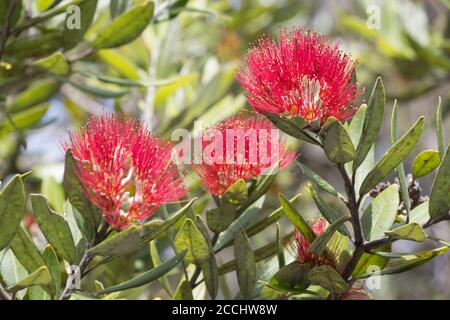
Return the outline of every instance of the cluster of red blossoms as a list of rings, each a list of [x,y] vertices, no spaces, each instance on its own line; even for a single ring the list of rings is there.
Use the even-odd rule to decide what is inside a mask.
[[[232,184],[240,179],[247,181],[263,174],[265,170],[269,170],[275,166],[284,169],[295,157],[295,152],[290,152],[285,143],[280,141],[277,130],[268,119],[257,116],[237,115],[226,120],[203,132],[203,150],[207,150],[201,163],[192,165],[193,169],[202,180],[209,192],[215,195],[223,195]],[[213,144],[220,148],[212,148]],[[208,137],[212,135],[212,140]],[[221,141],[216,141],[217,137]]]
[[[92,117],[88,123],[77,132],[70,134],[70,142],[63,145],[65,149],[70,148],[78,164],[77,174],[90,201],[100,208],[106,221],[113,227],[123,229],[133,222],[141,221],[154,213],[160,205],[171,203],[186,195],[187,191],[176,166],[172,161],[172,144],[153,136],[143,123],[124,116],[119,116],[114,115],[104,115],[99,119]]]
[[[162,205],[176,202],[188,193],[176,165],[172,162],[173,144],[153,136],[143,123],[127,117],[112,114],[96,118],[92,117],[86,126],[69,135],[69,142],[62,144],[65,150],[70,148],[78,164],[77,175],[82,182],[86,196],[101,210],[106,221],[115,228],[125,229],[130,223],[141,221],[149,217]],[[216,125],[213,130],[222,134],[224,141],[220,150],[223,154],[223,160],[227,156],[226,131],[243,132],[245,141],[244,148],[240,149],[238,140],[239,136],[234,136],[230,147],[233,149],[231,163],[226,161],[212,162],[206,159],[193,167],[212,194],[221,195],[235,182],[240,179],[249,180],[257,177],[273,165],[280,165],[283,169],[293,158],[295,153],[289,153],[287,147],[271,134],[275,127],[265,118],[248,116],[235,116]],[[278,159],[277,163],[267,162],[260,155],[264,151],[269,159]],[[257,153],[256,158],[252,156],[253,151]],[[215,157],[213,149],[211,156]]]
[[[138,222],[149,217],[162,205],[178,201],[188,193],[176,165],[172,161],[173,145],[152,135],[143,123],[124,116],[105,115],[100,118],[91,118],[86,126],[71,134],[68,142],[63,144],[66,150],[70,148],[78,164],[77,174],[83,184],[86,195],[101,210],[106,221],[113,227],[123,229],[131,223]],[[332,45],[322,36],[297,29],[290,33],[281,32],[278,43],[269,39],[262,39],[258,46],[250,50],[246,58],[246,67],[242,68],[237,78],[246,90],[249,103],[260,113],[271,113],[302,117],[308,121],[323,123],[331,116],[343,121],[354,113],[353,101],[360,93],[351,78],[356,64],[348,55],[341,52],[338,44]],[[222,134],[221,149],[212,148],[202,163],[192,165],[193,169],[200,177],[210,193],[220,196],[235,182],[240,179],[248,181],[259,176],[274,165],[284,168],[296,155],[272,133],[274,128],[270,121],[261,117],[239,115],[224,121],[209,129]],[[299,259],[315,261],[320,264],[330,264],[324,257],[308,256],[305,242],[301,235],[297,235]],[[234,136],[230,145],[226,134],[228,130],[248,132],[249,128],[253,130],[252,135]],[[206,149],[211,142],[203,142]],[[275,163],[266,159],[277,159]],[[229,158],[230,150],[233,157]]]
[[[333,45],[322,36],[313,32],[295,28],[292,32],[281,31],[278,43],[271,38],[261,39],[257,45],[250,50],[240,71],[237,78],[246,91],[247,100],[257,112],[301,117],[310,123],[316,121],[322,124],[331,116],[339,120],[346,120],[354,114],[353,101],[362,93],[351,79],[357,63],[351,60],[349,55],[342,52],[339,43]]]

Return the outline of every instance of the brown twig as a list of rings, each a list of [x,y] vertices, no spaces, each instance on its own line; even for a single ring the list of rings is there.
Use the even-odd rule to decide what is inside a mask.
[[[344,181],[347,198],[346,205],[350,212],[351,217],[351,221],[354,233],[354,238],[355,250],[351,258],[344,268],[342,275],[344,279],[348,280],[365,250],[364,245],[364,238],[363,234],[360,220],[359,216],[359,212],[360,200],[357,201],[356,198],[354,184],[355,186],[355,175],[352,175],[351,180],[345,169],[343,165],[338,165],[337,167]]]

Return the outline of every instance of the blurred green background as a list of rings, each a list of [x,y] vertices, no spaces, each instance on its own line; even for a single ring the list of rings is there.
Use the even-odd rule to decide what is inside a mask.
[[[243,108],[250,109],[234,76],[240,59],[252,43],[264,36],[276,36],[280,29],[301,26],[325,34],[331,39],[342,42],[342,48],[359,61],[357,73],[359,83],[366,87],[365,100],[377,76],[382,76],[388,99],[385,126],[378,142],[376,152],[377,159],[386,151],[390,143],[388,121],[394,98],[399,102],[399,131],[404,132],[420,114],[426,116],[428,129],[411,157],[405,163],[405,170],[410,173],[412,158],[424,149],[437,148],[432,125],[438,96],[442,97],[445,128],[449,128],[450,64],[450,1],[374,0],[192,0],[188,1],[155,1],[154,20],[137,40],[119,48],[102,50],[95,54],[84,57],[85,44],[81,41],[64,53],[72,61],[69,75],[59,78],[26,72],[29,61],[63,49],[60,40],[64,15],[59,15],[19,34],[17,38],[7,43],[0,65],[0,96],[2,103],[0,119],[0,179],[17,172],[34,171],[27,185],[30,191],[42,189],[56,209],[63,210],[64,201],[59,184],[63,170],[63,153],[60,146],[61,139],[66,137],[68,128],[72,129],[84,123],[89,114],[99,115],[104,111],[123,111],[145,120],[156,133],[169,139],[175,128],[193,128],[194,120],[201,120],[205,126],[221,120]],[[372,292],[376,299],[450,299],[450,258],[444,256],[406,274],[384,277],[380,289]],[[298,167],[293,165],[280,173],[265,203],[265,210],[277,207],[276,193],[281,190],[290,197],[303,190],[306,182]],[[83,37],[88,42],[119,13],[137,1],[99,0],[94,22]],[[302,161],[341,188],[336,172],[318,149],[312,146],[298,145]],[[121,270],[120,277],[128,278],[130,273],[143,267],[149,258],[141,253],[135,266],[123,261],[102,268],[97,275],[105,285],[121,281],[112,270]],[[18,18],[18,26],[30,17],[44,14],[53,5],[51,0],[24,1],[23,5],[25,14]],[[302,213],[312,217],[319,213],[305,191],[298,205]],[[450,240],[450,228],[446,221],[429,231]],[[414,249],[411,244],[398,241],[392,251],[409,252]],[[188,172],[188,181],[194,193],[203,194],[195,177]],[[425,194],[430,190],[431,177],[419,180]],[[270,229],[262,239],[255,239],[261,243],[274,238],[275,229]],[[162,294],[156,285],[146,293],[150,298]],[[129,83],[112,82],[108,79],[127,79]],[[16,128],[10,124],[9,118],[13,118]],[[134,82],[141,82],[141,86],[129,85]],[[289,224],[285,221],[284,228],[289,231]]]

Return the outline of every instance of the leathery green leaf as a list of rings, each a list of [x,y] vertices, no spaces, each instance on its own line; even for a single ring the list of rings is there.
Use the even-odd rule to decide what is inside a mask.
[[[98,0],[88,0],[90,1],[85,1],[80,4],[78,4],[80,20],[80,24],[79,28],[67,28],[70,24],[71,14],[69,13],[66,14],[66,19],[64,25],[65,27],[62,35],[63,47],[67,50],[72,48],[79,44],[83,38],[85,34],[92,22],[94,18]]]
[[[229,202],[231,204],[236,205],[240,205],[244,203],[248,198],[248,195],[246,183],[243,179],[239,179],[228,188],[223,197],[225,201]]]
[[[182,280],[179,285],[173,297],[171,298],[174,300],[193,300],[194,298],[193,299],[192,289],[188,280]]]
[[[313,242],[316,237],[314,233],[311,228],[301,215],[289,201],[281,194],[279,194],[279,200],[281,204],[286,215],[293,224],[297,229],[309,242]]]
[[[140,225],[133,225],[122,231],[117,233],[90,249],[90,253],[93,255],[110,256],[124,256],[136,251],[143,245],[143,238],[147,235],[159,230],[164,224],[162,220],[153,220]]]
[[[241,228],[236,234],[235,238],[234,247],[234,253],[236,260],[236,271],[239,285],[241,292],[245,298],[249,298],[256,284],[256,267],[255,256],[248,238],[244,230]]]
[[[16,233],[25,214],[25,193],[23,183],[20,175],[15,175],[5,187],[0,191],[0,251],[8,245]]]
[[[208,246],[205,239],[202,234],[198,229],[194,222],[188,217],[176,236],[175,241],[175,249],[177,253],[184,251],[186,252],[185,260],[190,263],[194,263],[197,264],[201,261],[207,260],[209,255],[209,251]]]
[[[449,215],[450,205],[450,198],[449,194],[450,188],[450,146],[449,146],[441,162],[441,164],[434,180],[431,191],[429,203],[429,212],[431,220],[438,220],[446,217]]]
[[[394,230],[385,232],[385,234],[392,238],[399,239],[410,240],[418,242],[421,242],[425,240],[425,234],[421,226],[417,223],[413,222],[402,226],[395,229]]]
[[[401,254],[389,253],[383,254],[381,251],[376,253],[391,258],[390,262],[387,265],[384,269],[371,273],[367,273],[357,276],[357,278],[366,278],[372,276],[385,275],[401,273],[415,268],[420,266],[434,258],[443,254],[450,250],[450,246],[444,246],[439,248],[414,254]]]
[[[85,221],[89,238],[89,239],[93,239],[94,236],[101,219],[100,211],[93,205],[89,201],[85,196],[82,184],[78,179],[76,175],[77,165],[76,161],[70,149],[66,150],[65,163],[65,168],[63,180],[63,185],[66,195],[73,207],[75,207],[81,215]]]
[[[205,240],[208,248],[209,254],[208,259],[200,260],[199,264],[202,271],[206,287],[212,299],[215,299],[218,291],[218,271],[217,264],[212,243],[205,225],[200,215],[197,214],[195,222],[198,229]]]
[[[351,140],[344,126],[339,121],[335,121],[327,128],[324,139],[323,144],[324,149],[327,156],[329,160],[333,162],[343,164],[352,161],[355,157],[355,149]]]
[[[53,280],[49,271],[46,266],[42,266],[12,286],[8,288],[8,291],[15,293],[25,288],[37,285],[47,289],[49,294],[53,295],[55,293],[50,289]]]
[[[224,202],[219,208],[209,209],[211,210],[206,211],[206,217],[208,226],[211,231],[218,233],[226,230],[231,224],[237,216],[236,207],[228,202]]]
[[[339,218],[329,226],[328,227],[325,231],[312,242],[308,249],[309,252],[312,252],[321,255],[323,252],[327,247],[328,242],[330,241],[334,234],[343,223],[349,220],[350,220],[350,216],[344,216]]]
[[[439,166],[440,162],[439,152],[435,150],[424,150],[416,157],[413,163],[412,169],[413,177],[418,178],[426,175]]]
[[[10,247],[16,257],[29,273],[33,272],[42,266],[45,266],[45,263],[41,255],[33,241],[25,229],[21,225],[16,234],[10,243]]]
[[[48,206],[47,199],[42,195],[36,194],[32,194],[31,199],[34,215],[41,230],[47,240],[53,247],[59,256],[71,264],[74,264],[76,257],[76,250],[70,229],[64,217],[53,211]]]
[[[388,232],[395,219],[399,205],[399,190],[398,185],[394,184],[382,191],[371,203],[364,213],[361,220],[365,238],[369,240],[374,240],[382,238],[387,230]]]
[[[365,179],[362,184],[360,190],[360,196],[362,196],[368,192],[374,187],[402,162],[405,157],[411,152],[419,140],[424,128],[424,117],[420,117],[414,125],[385,153]]]
[[[64,56],[61,52],[57,52],[49,56],[38,60],[31,65],[39,69],[55,75],[66,76],[69,72],[69,66]]]
[[[306,176],[319,187],[323,190],[332,195],[342,200],[346,199],[338,192],[335,189],[330,183],[316,173],[306,166],[302,164],[297,160],[296,162]]]
[[[141,275],[123,283],[98,291],[92,292],[93,295],[107,294],[112,292],[121,291],[142,286],[158,279],[162,276],[166,274],[171,270],[177,266],[183,259],[186,253],[187,252],[183,251],[178,254],[170,259],[166,261],[159,266],[148,271]]]
[[[337,294],[338,295],[344,293],[348,291],[349,287],[345,280],[342,278],[340,274],[331,267],[327,265],[316,267],[311,270],[309,274],[309,278],[312,284],[316,284],[329,291],[333,295]]]
[[[270,280],[266,285],[270,288],[280,291],[288,292],[293,293],[301,293],[309,287],[310,283],[309,276],[311,269],[310,264],[302,264],[297,261],[294,261],[279,270]]]
[[[155,241],[150,241],[149,245],[151,261],[152,261],[153,267],[157,267],[162,264],[161,263],[160,257],[156,246]],[[163,275],[159,280],[162,286],[171,297],[172,295],[172,289],[166,275]]]
[[[94,48],[98,49],[119,47],[132,41],[138,37],[144,30],[150,22],[153,16],[154,7],[154,3],[150,1],[146,1],[144,4],[136,5],[113,20],[111,24],[101,31],[99,33],[93,44]]]
[[[370,149],[374,143],[381,128],[384,116],[385,96],[384,86],[380,77],[378,77],[370,96],[364,122],[360,139],[356,151],[356,157],[353,166],[353,173],[359,167],[366,157]]]

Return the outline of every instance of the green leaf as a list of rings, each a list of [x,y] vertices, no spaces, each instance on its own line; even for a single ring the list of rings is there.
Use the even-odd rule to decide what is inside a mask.
[[[350,137],[354,146],[359,144],[359,142],[361,138],[364,122],[365,117],[367,110],[367,106],[366,104],[362,104],[358,109],[352,119],[349,125],[347,130],[348,134]]]
[[[43,266],[45,266],[45,263],[41,255],[36,246],[25,229],[21,225],[16,234],[12,240],[10,244],[11,249],[14,253],[14,254],[27,271],[31,273]]]
[[[411,222],[415,222],[421,225],[422,225],[429,221],[430,217],[428,207],[429,209],[429,201],[425,201],[413,209],[410,213],[410,217],[409,221]]]
[[[256,284],[256,267],[255,256],[248,238],[246,234],[244,229],[241,228],[236,234],[234,244],[234,255],[236,259],[236,263],[237,267],[236,270],[239,287],[244,298],[249,298]]]
[[[28,273],[15,256],[12,250],[5,249],[4,251],[0,252],[0,271],[2,282],[6,286],[12,286],[23,278],[27,276]],[[17,293],[16,297],[19,299],[23,298],[27,292],[27,290]]]
[[[237,217],[236,209],[234,205],[227,203],[229,202],[225,202],[218,208],[211,209],[206,211],[206,217],[208,226],[210,230],[216,233],[219,233],[226,230]]]
[[[187,280],[182,280],[179,285],[175,293],[172,298],[174,300],[194,300],[191,287],[189,281]]]
[[[29,36],[25,36],[17,38],[13,41],[9,42],[6,47],[4,53],[13,56],[16,58],[30,58],[38,56],[42,56],[50,54],[54,52],[61,47],[61,31],[57,30],[48,30],[44,33],[36,33]]]
[[[279,268],[285,267],[286,263],[284,252],[284,247],[282,243],[281,232],[280,226],[278,222],[276,225],[276,231],[277,251],[277,255]]]
[[[256,219],[262,208],[265,200],[265,195],[253,203],[253,204],[231,223],[227,230],[221,233],[214,247],[215,251],[220,250],[232,244],[234,240],[234,235],[241,227],[245,228]],[[249,237],[259,231],[255,228],[252,227],[260,223],[258,223],[250,227],[248,233]],[[280,207],[279,211],[282,211]]]
[[[420,153],[415,159],[412,167],[412,171],[414,178],[418,178],[426,175],[432,171],[439,166],[440,162],[439,152],[434,150],[425,150]]]
[[[114,89],[109,86],[99,84],[95,85],[89,85],[84,82],[76,81],[72,81],[71,79],[59,77],[58,79],[63,82],[67,83],[77,88],[82,91],[93,95],[99,97],[108,99],[111,98],[117,98],[129,93],[130,92],[128,89],[124,90]]]
[[[189,263],[193,263],[198,264],[202,261],[208,260],[209,252],[208,246],[205,239],[202,234],[198,229],[193,221],[189,218],[187,218],[182,227],[176,236],[174,244],[177,253],[184,251],[186,252],[185,260]]]
[[[368,240],[374,240],[382,238],[387,230],[388,232],[395,220],[395,219],[399,205],[399,192],[398,185],[394,184],[387,188],[376,197],[364,213],[361,220],[365,238]]]
[[[153,16],[154,7],[154,3],[150,1],[147,1],[143,4],[135,6],[130,9],[113,20],[112,23],[102,30],[99,33],[93,44],[95,49],[112,48],[119,47],[132,41],[138,37],[145,29],[150,22]]]
[[[63,180],[63,185],[66,195],[73,207],[76,208],[83,218],[86,224],[89,240],[93,239],[101,219],[100,211],[92,204],[89,201],[85,196],[82,184],[78,179],[76,174],[77,164],[70,149],[66,150],[65,163],[65,168]]]
[[[38,105],[23,111],[16,113],[12,114],[11,121],[4,119],[0,120],[0,137],[15,131],[30,128],[38,124],[41,119],[47,111],[49,107],[49,103],[43,103],[45,104]],[[13,121],[14,125],[10,122]]]
[[[357,265],[352,274],[352,277],[355,278],[371,272],[375,268],[379,268],[381,271],[386,266],[389,261],[389,258],[380,256],[381,255],[364,252],[359,260]],[[373,251],[375,253],[389,251],[391,250],[391,246],[390,245]]]
[[[274,211],[268,215],[263,219],[250,226],[247,230],[247,235],[252,236],[264,230],[271,225],[276,222],[283,216],[285,212],[281,206]],[[300,193],[295,196],[288,201],[293,205],[295,201],[296,201],[303,195]]]
[[[47,289],[49,294],[51,295],[55,294],[50,289],[53,280],[49,271],[46,266],[42,266],[12,286],[8,287],[8,291],[15,293],[25,288],[33,286],[40,286]]]
[[[34,286],[29,289],[29,296],[30,300],[50,300],[54,297],[59,297],[61,286],[61,277],[59,261],[57,256],[51,245],[47,245],[42,252],[42,256],[51,275],[53,282],[47,286],[52,288],[51,291],[55,292],[54,296],[50,296],[42,287],[38,286]]]
[[[60,86],[59,82],[52,79],[40,79],[39,81],[35,81],[28,87],[13,98],[12,102],[7,105],[7,111],[14,113],[24,110],[41,103],[47,101],[56,93]]]
[[[343,216],[345,217],[341,217],[334,222],[319,236],[312,242],[308,249],[309,252],[316,253],[317,255],[321,255],[327,247],[327,245],[339,227],[345,222],[349,220],[350,220],[350,216]]]
[[[270,280],[266,285],[271,288],[276,290],[295,293],[301,293],[309,287],[310,283],[309,276],[311,269],[310,264],[301,264],[297,261],[294,261],[279,270]]]
[[[414,254],[387,254],[388,257],[396,258],[398,259],[392,259],[384,269],[380,271],[372,273],[368,273],[360,275],[356,278],[365,278],[373,276],[395,274],[405,272],[420,266],[429,261],[435,257],[443,254],[450,250],[450,247],[444,246],[439,248]]]
[[[65,76],[69,74],[70,68],[64,56],[61,52],[57,52],[44,58],[34,61],[32,65],[33,66],[40,70],[42,70],[54,75]]]
[[[41,191],[47,198],[49,205],[58,212],[64,212],[65,202],[66,201],[63,188],[56,180],[52,175],[45,175],[42,180],[41,187]]]
[[[320,145],[322,144],[310,135],[300,126],[295,122],[288,118],[279,116],[274,114],[266,113],[265,116],[278,128],[282,131],[289,135],[293,137],[307,142],[316,145]]]
[[[268,258],[276,254],[277,252],[278,242],[274,242],[266,245],[254,251],[255,253],[255,261],[258,262]],[[232,260],[227,262],[220,267],[218,271],[219,275],[223,275],[236,269],[236,260]],[[282,242],[283,246],[287,245],[292,240],[293,236],[293,232],[292,232],[282,238]]]
[[[53,211],[48,206],[47,199],[43,196],[38,194],[32,194],[31,199],[34,215],[40,228],[40,229],[47,240],[54,248],[59,256],[71,264],[74,264],[76,259],[76,250],[70,229],[64,217]]]
[[[168,230],[181,220],[190,209],[192,205],[197,198],[193,198],[184,206],[170,217],[170,219],[165,221],[164,223],[155,230],[146,235],[143,236],[143,242],[148,242],[157,238],[164,234]]]
[[[212,299],[215,299],[218,291],[218,271],[217,264],[212,243],[205,225],[200,215],[197,215],[195,222],[198,229],[204,238],[208,248],[209,253],[208,258],[209,259],[199,260],[199,264],[202,271],[204,280],[208,291]]]
[[[410,200],[409,195],[406,178],[404,168],[402,162],[397,166],[396,171],[400,186],[401,193],[405,209],[406,209],[407,217],[409,217],[410,211]],[[398,108],[397,101],[396,99],[394,102],[391,119],[391,143],[394,144],[397,142],[397,112]]]
[[[326,203],[315,190],[312,185],[308,185],[308,190],[317,207],[324,218],[331,224],[338,220],[338,219],[342,217],[342,213],[338,212],[333,208]],[[346,225],[342,225],[338,228],[341,233],[342,233],[348,236],[352,235],[351,234],[349,230]]]
[[[414,125],[390,148],[378,162],[362,183],[360,190],[360,196],[362,196],[370,191],[374,187],[402,162],[405,157],[412,151],[419,140],[424,128],[424,117],[420,117]]]
[[[344,126],[339,121],[335,121],[327,128],[324,139],[323,144],[324,149],[327,156],[330,161],[337,163],[343,164],[351,161],[355,159],[355,150],[352,142]]]
[[[384,87],[381,78],[377,78],[377,79],[369,99],[368,105],[363,125],[361,137],[357,146],[355,160],[353,164],[353,173],[362,164],[372,146],[375,142],[381,127],[384,115],[385,96]]]
[[[346,199],[338,192],[335,189],[331,184],[316,173],[306,166],[302,164],[297,160],[296,162],[306,176],[319,187],[326,192],[342,200]]]
[[[445,146],[443,132],[442,108],[441,103],[441,97],[439,97],[436,109],[436,129],[437,141],[440,158],[443,158],[445,153]]]
[[[240,205],[244,203],[244,202],[248,200],[248,195],[246,182],[242,179],[240,179],[233,183],[224,194],[223,199],[229,203],[235,205]]]
[[[8,245],[16,233],[25,214],[25,193],[23,183],[20,175],[15,175],[5,187],[0,191],[0,251]]]
[[[296,228],[310,243],[314,241],[316,237],[314,233],[311,228],[301,215],[289,201],[281,194],[279,194],[279,200],[282,206],[285,213],[288,218]]]
[[[158,279],[162,276],[166,274],[180,263],[186,255],[186,251],[183,251],[163,263],[159,266],[148,271],[141,275],[130,280],[114,286],[101,290],[90,293],[96,295],[107,294],[112,292],[121,291],[142,286],[146,284],[154,281]]]
[[[67,13],[64,25],[65,27],[62,36],[62,40],[64,49],[68,50],[74,47],[80,43],[89,27],[93,21],[95,13],[97,6],[97,0],[89,0],[78,4],[80,19],[80,24],[79,28],[69,28],[70,24],[69,20],[73,14]]]
[[[396,239],[413,240],[411,241],[421,242],[425,240],[425,234],[421,226],[417,223],[413,222],[402,226],[395,229],[394,230],[385,232],[385,234],[392,238]]]
[[[92,255],[109,256],[124,256],[136,251],[141,247],[143,243],[142,239],[147,235],[160,229],[163,224],[162,220],[153,220],[141,225],[132,225],[123,231],[119,232],[98,244],[89,250]]]
[[[149,243],[151,262],[152,260],[153,267],[157,267],[161,265],[161,262],[159,254],[154,240]],[[171,286],[166,275],[163,275],[159,280],[162,286],[171,297],[173,295]]]
[[[61,278],[61,270],[58,258],[55,251],[54,250],[51,246],[52,245],[47,245],[44,249],[42,253],[42,256],[45,262],[47,267],[49,270],[53,280],[53,285],[55,288],[55,297],[59,297],[59,292],[61,288],[62,279]]]
[[[439,221],[439,220],[449,216],[450,206],[450,198],[449,194],[450,188],[450,146],[449,146],[441,162],[440,166],[433,183],[430,195],[429,206],[429,212],[431,220]]]
[[[345,293],[349,290],[349,286],[339,273],[331,267],[327,265],[316,267],[311,270],[309,274],[309,278],[312,284],[318,285],[323,288],[329,291],[333,295],[337,295]]]

